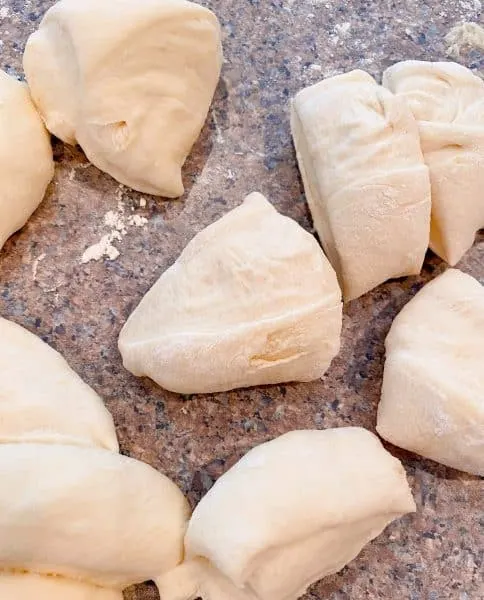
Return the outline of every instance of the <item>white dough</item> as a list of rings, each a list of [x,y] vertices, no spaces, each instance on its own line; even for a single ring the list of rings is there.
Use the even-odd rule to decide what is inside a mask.
[[[221,69],[222,58],[220,26],[214,14],[202,6],[182,0],[61,0],[46,12],[38,30],[29,38],[24,55],[24,68],[34,99],[50,131],[67,143],[79,143],[92,163],[122,183],[145,193],[173,197],[183,194],[181,168],[205,121]]]
[[[450,269],[425,286],[403,309],[395,319],[385,342],[386,354],[381,400],[378,410],[377,430],[382,437],[396,445],[454,468],[484,476],[484,288],[474,278],[455,269]]]
[[[0,249],[11,235],[24,226],[28,219],[43,199],[46,189],[54,174],[54,165],[50,138],[31,100],[27,86],[0,70]]]
[[[476,231],[484,226],[484,81],[461,65],[446,62],[434,63],[419,61],[405,61],[392,66],[384,74],[382,83],[407,102],[419,124],[422,149],[430,171],[432,194],[432,213],[430,243],[432,250],[451,265],[455,265],[474,242]]]
[[[390,522],[406,513],[415,511],[415,506],[402,465],[385,450],[376,436],[364,429],[351,427],[318,431],[294,431],[253,449],[216,482],[196,508],[190,521],[185,539],[187,562],[157,581],[163,600],[187,600],[200,594],[206,600],[295,600],[315,581],[338,571],[358,555],[364,545],[378,535]]]
[[[419,273],[428,246],[430,214],[430,187],[428,170],[424,163],[419,141],[417,123],[404,101],[377,84],[370,75],[362,71],[352,71],[323,81],[299,92],[293,101],[291,111],[291,123],[296,152],[308,203],[323,247],[338,275],[345,301],[356,298],[388,279]]]
[[[279,214],[261,194],[253,193],[239,206],[195,236],[172,267],[161,276],[130,317],[120,334],[119,345],[125,367],[137,376],[147,375],[167,389],[181,393],[217,392],[241,387],[290,381],[309,381],[322,376],[339,350],[342,319],[341,294],[334,271],[314,238],[292,220]]]
[[[10,573],[2,572],[0,576],[0,600],[123,600],[123,595],[121,591],[92,585],[55,576],[44,576],[26,573]]]
[[[118,445],[112,417],[97,394],[71,369],[62,356],[37,337],[13,322],[0,318],[0,443],[11,442],[32,442],[93,445],[117,451]]]
[[[186,500],[174,483],[144,463],[101,449],[72,446],[30,444],[2,444],[0,448],[0,570],[12,569],[59,575],[100,585],[120,588],[144,581],[175,567],[183,558],[183,537],[189,512]]]

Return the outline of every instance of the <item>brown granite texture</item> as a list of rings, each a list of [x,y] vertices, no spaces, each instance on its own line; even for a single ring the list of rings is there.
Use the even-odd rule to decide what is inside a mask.
[[[144,294],[195,233],[238,204],[247,193],[257,189],[268,196],[277,208],[311,231],[311,221],[297,169],[289,129],[288,100],[297,90],[326,76],[359,67],[380,78],[383,69],[401,59],[445,60],[444,36],[452,26],[464,20],[481,20],[481,3],[477,0],[346,0],[214,0],[206,4],[219,15],[224,31],[225,65],[209,120],[183,172],[187,191],[179,202],[146,197],[146,207],[140,207],[141,195],[123,187],[87,163],[81,151],[55,143],[56,175],[46,198],[24,229],[9,241],[0,253],[0,314],[28,328],[63,354],[73,367],[105,400],[114,417],[123,452],[145,461],[174,479],[194,504],[232,463],[252,446],[292,429],[359,425],[374,429],[383,365],[384,339],[394,316],[424,283],[446,268],[433,254],[428,256],[421,276],[387,283],[345,307],[342,350],[323,380],[308,384],[290,384],[211,395],[180,396],[162,390],[148,380],[137,379],[123,369],[116,341],[123,323]],[[418,512],[393,524],[341,572],[313,586],[306,598],[336,600],[390,599],[427,600],[482,600],[484,596],[483,570],[484,534],[484,481],[390,447],[404,463],[418,506]],[[22,76],[21,55],[27,38],[52,0],[0,0],[0,66],[12,74]],[[130,227],[122,241],[114,243],[120,251],[119,259],[80,264],[81,253],[108,231],[103,221],[106,211],[117,210],[120,199],[127,213],[145,216],[149,222],[143,227]],[[484,234],[458,266],[484,283]],[[125,592],[128,600],[150,600],[158,597],[154,585],[144,585]],[[484,68],[484,56],[471,49],[460,60],[477,71]]]

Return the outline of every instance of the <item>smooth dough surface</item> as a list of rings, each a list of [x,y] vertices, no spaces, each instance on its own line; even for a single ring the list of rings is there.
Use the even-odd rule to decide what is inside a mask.
[[[429,174],[421,152],[417,124],[405,102],[377,84],[371,76],[362,71],[354,71],[322,81],[299,92],[292,102],[291,124],[298,162],[314,223],[325,251],[338,275],[345,301],[358,297],[390,278],[419,273],[428,246],[430,215],[430,191]]]
[[[46,12],[38,30],[29,38],[24,55],[24,68],[34,100],[51,132],[67,143],[79,143],[92,163],[122,183],[142,192],[170,197],[180,196],[183,192],[181,168],[205,121],[218,80],[222,62],[220,26],[214,14],[202,6],[182,0],[61,0]]]
[[[118,445],[113,420],[101,399],[69,366],[62,356],[36,336],[13,322],[0,318],[0,443],[17,442],[31,442],[92,445],[118,451]]]
[[[217,392],[235,388],[289,381],[310,381],[322,376],[339,350],[342,319],[341,293],[334,271],[314,238],[292,220],[279,214],[261,194],[253,193],[239,206],[195,236],[172,267],[165,272],[150,290],[130,317],[120,334],[119,345],[125,367],[137,376],[147,375],[167,389],[181,393]]]
[[[189,524],[185,540],[187,563],[179,567],[180,579],[177,583],[176,570],[158,582],[164,600],[185,600],[196,596],[189,596],[183,588],[184,577],[195,580],[200,574],[190,572],[192,561],[204,561],[208,580],[212,581],[212,589],[202,577],[197,587],[205,600],[216,600],[232,597],[219,591],[230,584],[240,589],[235,597],[264,600],[292,600],[301,596],[312,582],[339,570],[359,553],[364,545],[379,534],[392,520],[416,509],[401,463],[385,450],[376,436],[364,429],[351,427],[318,431],[294,431],[254,448],[217,481],[195,509]],[[210,571],[215,567],[219,572],[215,580]]]
[[[2,444],[0,448],[0,471],[2,482],[0,489],[0,570],[22,570],[46,574],[54,574],[102,586],[121,588],[150,579],[175,567],[183,558],[183,537],[189,512],[188,504],[180,490],[167,478],[143,463],[109,451],[85,447],[32,444]]]
[[[381,400],[378,410],[377,430],[382,437],[396,445],[451,467],[484,476],[484,287],[472,277],[458,270],[450,269],[426,285],[403,309],[394,321],[385,343],[386,355]]]
[[[27,86],[0,70],[0,249],[11,235],[24,226],[28,219],[43,199],[46,189],[54,174],[54,164],[50,137],[31,99]]]
[[[387,69],[383,77],[383,84],[407,102],[419,124],[422,148],[430,172],[432,195],[432,212],[430,242],[432,250],[451,265],[455,265],[474,242],[476,232],[484,225],[484,81],[466,68],[455,63],[445,62],[403,61]]]
[[[121,591],[112,589],[104,588],[55,576],[44,576],[27,573],[10,573],[2,572],[0,576],[0,600],[123,600],[123,595]]]

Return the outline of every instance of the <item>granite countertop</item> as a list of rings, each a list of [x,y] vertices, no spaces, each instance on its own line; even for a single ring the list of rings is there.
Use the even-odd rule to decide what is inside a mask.
[[[223,25],[226,62],[209,119],[183,171],[187,192],[180,201],[165,201],[130,191],[88,164],[81,151],[55,143],[56,175],[45,200],[23,230],[0,251],[0,314],[28,328],[63,354],[75,370],[103,397],[114,416],[123,452],[153,465],[178,483],[194,504],[229,466],[251,447],[291,429],[359,425],[374,429],[383,366],[384,340],[394,316],[424,283],[445,269],[445,264],[429,253],[421,276],[387,283],[345,307],[342,349],[323,381],[258,388],[213,395],[180,396],[162,390],[148,380],[139,380],[124,370],[117,348],[118,333],[134,306],[195,233],[241,202],[246,193],[259,189],[282,211],[310,230],[311,223],[295,161],[289,128],[288,101],[299,89],[326,76],[359,67],[378,77],[387,66],[401,59],[445,60],[446,54],[445,34],[457,23],[482,19],[480,0],[346,0],[214,0],[205,3],[217,13]],[[317,600],[407,599],[412,600],[482,600],[484,596],[483,570],[484,528],[484,485],[482,479],[455,471],[391,447],[393,453],[403,460],[419,511],[394,523],[341,572],[315,585],[306,597]],[[23,45],[53,0],[0,0],[0,67],[20,76]],[[119,257],[80,264],[84,251],[110,233],[118,216],[125,225],[120,241],[113,241]],[[484,283],[484,234],[458,266]],[[127,590],[126,600],[150,600],[158,597],[153,584]],[[471,49],[462,53],[460,61],[476,70],[484,69],[484,54]]]

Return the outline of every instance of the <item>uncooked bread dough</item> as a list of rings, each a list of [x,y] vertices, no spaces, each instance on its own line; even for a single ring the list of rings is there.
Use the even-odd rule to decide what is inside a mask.
[[[118,444],[112,418],[99,397],[69,366],[63,357],[37,337],[15,323],[0,318],[0,443],[13,442],[31,442],[93,445],[117,451]]]
[[[392,66],[384,73],[383,84],[407,102],[419,124],[422,149],[430,171],[432,194],[432,212],[430,242],[431,249],[451,265],[455,265],[474,242],[476,231],[484,226],[484,81],[463,66],[448,62],[434,63],[419,61],[405,61]]]
[[[187,600],[200,594],[204,600],[292,600],[301,596],[314,581],[339,570],[358,555],[364,545],[377,536],[390,522],[406,513],[415,511],[415,505],[401,464],[385,450],[376,436],[364,429],[351,427],[320,431],[294,431],[255,448],[219,479],[197,506],[190,521],[185,539],[186,563],[157,580],[162,600]]]
[[[428,244],[430,211],[430,187],[428,170],[424,163],[419,141],[417,124],[405,102],[377,84],[370,75],[362,71],[352,71],[323,81],[299,92],[292,103],[291,116],[292,131],[299,165],[307,198],[322,245],[338,275],[345,301],[356,298],[390,278],[419,273]]]
[[[142,192],[170,197],[180,196],[183,192],[181,168],[204,123],[220,73],[222,58],[220,26],[214,14],[202,6],[182,0],[61,0],[46,13],[37,32],[29,38],[24,55],[24,68],[34,99],[50,131],[67,143],[79,143],[92,163],[122,183]]]
[[[96,586],[86,583],[71,580],[57,576],[43,576],[35,574],[23,573],[23,574],[3,572],[0,576],[0,600],[123,600],[122,591]]]
[[[377,430],[382,437],[396,445],[457,469],[484,476],[484,287],[472,277],[458,270],[450,269],[424,287],[403,309],[395,319],[386,340],[386,357],[381,400],[378,411]]]
[[[2,444],[0,448],[0,471],[2,478],[0,489],[0,570],[17,569],[47,574],[51,573],[100,585],[120,588],[144,581],[173,568],[181,561],[183,554],[183,537],[189,512],[186,500],[175,484],[146,464],[112,452],[95,448],[50,444]]]
[[[28,219],[43,199],[46,189],[54,174],[54,165],[50,138],[31,100],[27,86],[0,70],[0,249],[11,235],[25,225]]]
[[[280,215],[262,195],[255,193],[248,196],[242,204],[195,236],[172,267],[166,271],[143,299],[122,330],[119,345],[125,367],[137,376],[147,375],[167,389],[181,393],[217,392],[241,387],[290,381],[309,381],[322,376],[339,350],[342,319],[341,294],[334,271],[314,238],[291,219]]]

